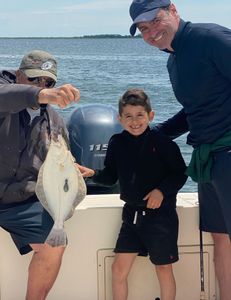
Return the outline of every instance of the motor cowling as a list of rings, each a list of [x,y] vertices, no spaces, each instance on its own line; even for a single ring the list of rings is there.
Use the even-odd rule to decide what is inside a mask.
[[[116,110],[113,106],[104,104],[88,104],[90,105],[79,106],[71,115],[67,123],[69,134],[70,145],[71,151],[77,162],[81,165],[94,169],[98,169],[100,170],[104,168],[104,161],[107,149],[109,139],[114,134],[122,131],[122,127],[118,121],[117,116],[118,114]],[[89,194],[105,194],[118,193],[119,189],[118,183],[111,187],[103,186],[95,184],[90,178],[86,178],[87,192]]]

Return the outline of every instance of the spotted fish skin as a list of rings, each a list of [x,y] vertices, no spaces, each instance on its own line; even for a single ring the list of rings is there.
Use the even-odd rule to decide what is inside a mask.
[[[64,227],[64,222],[72,216],[76,207],[86,196],[86,187],[85,182],[78,168],[76,167],[74,158],[68,148],[65,141],[60,134],[57,139],[51,139],[51,141],[47,155],[45,160],[39,171],[35,192],[41,203],[54,220],[54,225],[50,233],[47,238],[46,243],[52,246],[65,246],[67,241],[67,236]]]

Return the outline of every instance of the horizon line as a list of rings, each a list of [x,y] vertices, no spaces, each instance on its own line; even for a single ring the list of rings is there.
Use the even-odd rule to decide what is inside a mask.
[[[67,39],[76,38],[134,38],[141,37],[141,35],[131,36],[131,35],[113,34],[93,34],[91,35],[73,36],[14,36],[16,37],[10,36],[0,37],[0,39],[22,39],[26,38],[30,39],[35,38],[33,39],[40,38],[52,39],[59,38]]]

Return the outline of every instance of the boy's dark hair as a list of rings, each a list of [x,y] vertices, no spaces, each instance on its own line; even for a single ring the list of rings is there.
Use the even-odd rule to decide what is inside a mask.
[[[142,89],[138,89],[134,88],[135,89],[128,89],[119,100],[119,114],[121,117],[123,110],[123,108],[128,105],[141,106],[143,106],[146,112],[148,113],[152,111],[152,110],[149,97],[147,95]]]

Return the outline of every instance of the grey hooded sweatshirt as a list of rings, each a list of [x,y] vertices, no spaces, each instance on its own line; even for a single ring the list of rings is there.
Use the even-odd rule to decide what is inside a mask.
[[[49,144],[49,127],[53,133],[58,134],[68,134],[65,125],[62,119],[54,109],[50,106],[46,105],[41,108],[37,101],[37,97],[41,88],[20,84],[15,84],[15,72],[7,71],[2,71],[0,74],[0,162],[0,204],[7,204],[24,201],[34,195],[38,172],[42,164],[45,159]],[[38,108],[38,113],[33,119],[28,112],[29,108]],[[50,122],[50,127],[47,126]]]

